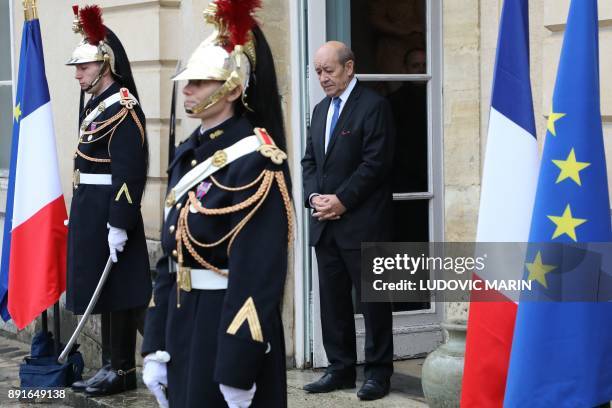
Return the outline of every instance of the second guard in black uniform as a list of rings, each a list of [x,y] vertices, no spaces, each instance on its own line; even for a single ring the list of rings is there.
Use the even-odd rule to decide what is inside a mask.
[[[66,308],[77,314],[83,314],[90,300],[110,254],[114,263],[93,313],[102,313],[102,367],[91,379],[73,384],[73,388],[92,396],[108,395],[136,388],[135,359],[136,325],[151,297],[151,280],[147,249],[140,206],[147,175],[148,151],[144,115],[137,100],[138,96],[125,50],[113,32],[103,25],[100,9],[95,5],[79,10],[74,6],[75,18],[73,29],[85,37],[73,53],[67,65],[74,65],[81,91],[93,95],[79,115],[79,137],[74,159],[74,187],[70,213],[68,243]]]
[[[164,257],[159,261],[153,299],[147,314],[142,352],[145,356],[143,379],[162,407],[198,408],[207,407],[284,407],[287,403],[284,341],[280,310],[287,266],[288,247],[292,237],[293,208],[291,201],[280,101],[271,53],[263,34],[249,12],[241,19],[250,21],[247,27],[238,27],[227,11],[245,1],[217,0],[204,12],[208,22],[216,24],[216,31],[196,49],[185,68],[173,80],[189,80],[183,91],[187,116],[201,119],[202,123],[185,142],[179,145],[168,171],[168,192],[162,238]]]

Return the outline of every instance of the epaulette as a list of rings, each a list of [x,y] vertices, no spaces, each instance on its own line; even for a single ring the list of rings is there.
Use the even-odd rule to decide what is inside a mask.
[[[137,99],[131,94],[127,88],[124,87],[119,90],[120,96],[120,104],[125,107],[129,111],[139,130],[141,138],[142,144],[144,146],[145,133],[144,128],[137,115],[133,109],[134,105],[139,103]],[[110,147],[110,140],[109,145]]]
[[[138,103],[137,99],[132,95],[130,93],[128,89],[124,87],[125,88],[121,88],[119,92],[120,96],[120,104],[128,109],[133,109],[133,106]]]
[[[262,144],[257,150],[265,157],[269,158],[274,164],[281,165],[287,158],[287,154],[277,147],[273,139],[267,132],[265,128],[259,128],[257,127],[253,129],[255,134]]]

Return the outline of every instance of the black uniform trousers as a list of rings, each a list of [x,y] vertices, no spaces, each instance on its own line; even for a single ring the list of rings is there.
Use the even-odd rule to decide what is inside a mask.
[[[228,407],[214,377],[217,356],[218,336],[218,329],[221,323],[221,313],[226,294],[225,290],[194,290],[180,293],[181,306],[177,309],[176,287],[169,292],[168,305],[168,323],[166,334],[166,349],[172,357],[167,366],[168,372],[168,386],[167,390],[170,407],[191,408],[221,408]],[[280,309],[269,328],[271,329],[269,340],[270,348],[263,361],[260,372],[255,382],[257,389],[250,408],[283,408],[287,406],[285,356],[285,351]],[[242,369],[237,366],[236,370]]]
[[[318,266],[323,344],[330,364],[327,369],[328,373],[336,374],[348,379],[355,379],[356,351],[356,338],[351,287],[355,287],[364,319],[366,332],[365,347],[365,361],[364,374],[366,379],[388,380],[392,374],[393,368],[392,303],[361,302],[360,249],[344,249],[339,247],[334,236],[334,229],[328,225],[323,232],[319,241],[315,248]]]
[[[112,369],[117,370],[127,370],[135,367],[136,335],[139,330],[142,334],[143,329],[145,308],[132,308],[113,312],[101,313],[101,330],[102,366],[111,365]]]

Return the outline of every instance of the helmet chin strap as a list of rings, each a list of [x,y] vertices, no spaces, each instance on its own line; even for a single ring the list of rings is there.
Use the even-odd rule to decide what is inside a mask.
[[[103,76],[106,68],[107,62],[106,58],[102,64],[101,64],[96,77],[87,88],[82,91],[87,92],[88,92],[99,83]]]
[[[185,107],[186,114],[197,114],[202,112],[211,107],[224,97],[231,92],[240,85],[240,79],[237,73],[234,71],[231,75],[219,88],[203,101],[189,108]]]

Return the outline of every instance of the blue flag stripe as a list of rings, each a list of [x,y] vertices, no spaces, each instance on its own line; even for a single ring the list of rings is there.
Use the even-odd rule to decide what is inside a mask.
[[[495,76],[493,81],[492,106],[498,111],[535,137],[536,133],[533,109],[529,67],[529,37],[528,0],[507,0],[504,5],[501,18],[497,49]]]
[[[50,101],[50,97],[45,72],[43,61],[44,61],[41,35],[40,30],[40,25],[38,20],[33,20],[29,22],[29,28],[27,31],[27,44],[25,60],[20,62],[20,80],[21,78],[21,71],[23,68],[23,74],[27,81],[22,90],[27,92],[17,94],[17,102],[20,106],[22,113],[22,118],[27,116],[41,106]]]

